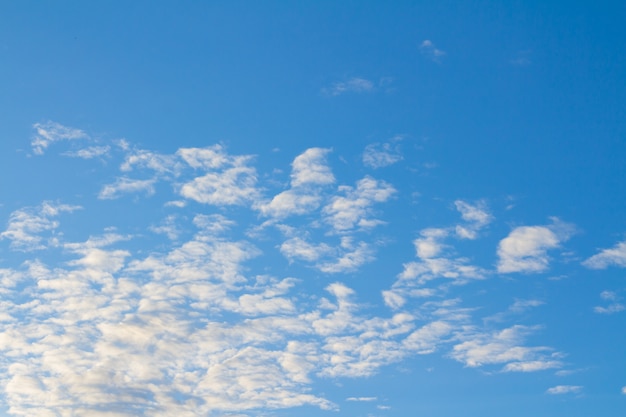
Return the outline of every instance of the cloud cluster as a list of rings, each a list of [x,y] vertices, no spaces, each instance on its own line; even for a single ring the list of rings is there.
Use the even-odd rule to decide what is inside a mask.
[[[382,368],[415,355],[440,354],[471,368],[483,367],[504,372],[533,372],[564,368],[563,355],[553,347],[528,343],[544,327],[515,323],[520,314],[544,303],[535,299],[516,299],[508,308],[481,316],[480,307],[466,304],[456,289],[474,284],[477,291],[488,291],[483,284],[494,273],[456,250],[455,243],[472,243],[485,235],[494,218],[485,202],[453,201],[459,219],[446,227],[425,227],[413,235],[413,255],[387,276],[367,283],[378,288],[383,306],[361,301],[349,275],[377,259],[378,242],[372,232],[385,226],[384,206],[401,192],[389,181],[365,175],[346,185],[336,178],[328,161],[331,149],[312,147],[293,158],[290,175],[280,186],[260,183],[252,155],[232,155],[221,145],[179,149],[170,155],[137,148],[122,140],[107,148],[85,148],[81,157],[121,156],[109,183],[95,192],[94,204],[122,207],[126,194],[140,197],[166,194],[164,206],[154,207],[160,217],[141,216],[129,231],[116,229],[73,231],[74,240],[66,240],[60,219],[81,207],[53,201],[11,212],[0,240],[27,260],[0,267],[0,376],[3,393],[0,397],[11,415],[134,416],[240,416],[262,410],[310,406],[333,411],[339,407],[314,389],[319,381],[371,377]],[[572,227],[556,220],[550,226],[518,226],[493,249],[499,273],[544,271],[549,263],[548,252],[559,247],[571,235]],[[394,149],[380,146],[366,149],[363,161],[372,168],[402,161]],[[36,145],[42,150],[59,138],[83,137],[52,124]],[[603,314],[621,304],[617,292],[605,291],[601,296],[609,305],[595,310]],[[312,267],[313,273],[293,274],[288,262]],[[579,392],[579,386],[556,386],[547,393]],[[346,399],[351,402],[376,402],[376,397],[359,395]]]

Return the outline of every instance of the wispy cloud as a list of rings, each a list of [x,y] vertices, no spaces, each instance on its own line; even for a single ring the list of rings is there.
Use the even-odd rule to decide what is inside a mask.
[[[582,386],[568,385],[557,385],[557,386],[547,389],[546,393],[552,395],[572,394],[576,394],[581,392],[583,388]]]
[[[148,195],[153,195],[155,191],[154,187],[155,181],[154,179],[141,180],[122,177],[117,179],[114,183],[105,185],[98,194],[98,198],[105,200],[116,199],[125,194],[142,192]]]
[[[41,235],[42,232],[52,232],[59,227],[59,222],[54,219],[62,213],[75,211],[82,207],[73,205],[61,204],[50,202],[45,202],[40,205],[35,207],[29,207],[14,211],[10,216],[6,231],[0,233],[0,239],[10,239],[12,249],[24,251],[29,251],[45,249],[47,245],[43,244],[44,239]],[[54,240],[52,235],[50,244],[55,245]]]
[[[348,231],[356,227],[363,228],[371,228],[383,222],[379,220],[368,218],[371,213],[371,207],[374,203],[378,203],[386,201],[397,191],[390,183],[367,176],[358,181],[355,188],[348,186],[340,186],[338,190],[346,195],[334,197],[328,205],[324,207],[323,211],[325,216],[325,221],[332,226],[335,231],[339,233]]]
[[[421,53],[426,57],[435,62],[439,63],[442,57],[446,55],[446,52],[437,48],[432,41],[427,39],[422,42],[419,47]]]
[[[71,157],[75,157],[85,159],[92,159],[100,156],[104,156],[109,154],[111,148],[107,145],[108,146],[93,146],[84,148],[74,151],[68,151],[63,153],[63,155]]]
[[[509,61],[511,65],[520,67],[527,66],[532,64],[531,55],[532,55],[532,51],[528,50],[523,50],[517,52],[516,56]]]
[[[85,132],[79,129],[64,126],[58,123],[51,121],[33,124],[33,128],[37,131],[31,142],[31,144],[33,151],[36,155],[42,155],[49,145],[55,142],[66,140],[88,139],[89,137]]]
[[[617,243],[613,248],[603,250],[584,261],[583,265],[592,269],[604,269],[610,266],[626,267],[626,241]]]
[[[475,367],[490,364],[505,364],[502,370],[506,372],[531,372],[562,367],[562,362],[555,360],[550,348],[540,346],[536,347],[529,347],[523,346],[523,341],[528,334],[538,329],[534,327],[516,325],[509,328],[489,333],[482,332],[474,333],[470,332],[466,335],[460,335],[462,342],[454,346],[450,356],[470,367]]]
[[[342,82],[337,82],[328,87],[322,89],[322,93],[329,96],[336,96],[348,93],[361,93],[372,92],[375,88],[375,84],[371,81],[364,78],[354,77]]]
[[[382,143],[374,143],[366,146],[362,156],[363,163],[367,166],[376,169],[392,165],[403,159],[396,142],[402,137],[399,137],[392,142]]]
[[[476,239],[479,231],[493,220],[493,216],[487,211],[486,205],[482,200],[473,205],[461,200],[455,200],[455,208],[461,213],[462,217],[467,223],[463,225],[457,225],[455,230],[458,237],[465,239]]]
[[[626,306],[620,302],[621,298],[615,292],[611,291],[603,291],[599,296],[604,300],[610,302],[610,304],[603,306],[598,306],[594,307],[594,312],[601,314],[612,314],[620,312],[625,310]]]

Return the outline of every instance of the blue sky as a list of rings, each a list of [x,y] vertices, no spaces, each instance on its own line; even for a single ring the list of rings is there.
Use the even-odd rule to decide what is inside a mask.
[[[616,2],[393,2],[76,2],[23,2],[0,3],[0,341],[0,416],[363,416],[622,416],[626,407],[626,59],[625,10]]]

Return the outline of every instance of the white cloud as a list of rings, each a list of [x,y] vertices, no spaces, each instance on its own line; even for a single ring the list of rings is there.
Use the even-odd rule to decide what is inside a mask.
[[[553,395],[567,394],[572,393],[579,393],[581,392],[583,388],[582,386],[566,385],[559,385],[554,387],[547,389],[546,393]]]
[[[360,242],[355,246],[351,241],[347,244],[342,244],[342,250],[337,258],[327,262],[321,262],[316,265],[317,268],[323,272],[330,273],[341,273],[354,271],[364,264],[373,261],[374,257],[373,251],[366,242]]]
[[[419,258],[424,259],[435,258],[442,250],[446,246],[439,242],[449,234],[446,229],[434,228],[429,228],[421,231],[419,235],[423,236],[414,240],[414,245],[416,249],[416,254]]]
[[[105,185],[101,190],[97,198],[105,200],[119,198],[124,194],[144,192],[147,195],[153,195],[155,191],[154,186],[156,179],[151,179],[145,180],[133,179],[125,177],[119,177],[114,183]]]
[[[290,260],[299,259],[311,262],[315,262],[326,255],[333,252],[333,250],[328,244],[322,244],[314,245],[298,237],[294,237],[284,242],[280,247],[281,253]]]
[[[370,92],[374,90],[375,86],[373,82],[369,80],[363,78],[357,77],[353,77],[346,81],[342,82],[335,82],[332,86],[324,88],[322,91],[325,94],[331,96],[336,96],[347,93],[357,93]]]
[[[453,326],[444,321],[434,321],[412,332],[403,342],[404,346],[411,351],[421,354],[428,354],[434,352],[439,344],[443,343],[445,339],[453,330]]]
[[[391,143],[375,143],[373,144],[367,145],[363,153],[362,158],[364,165],[375,169],[385,167],[394,164],[402,159],[399,149]]]
[[[524,226],[515,228],[507,237],[500,241],[498,248],[498,253],[499,259],[497,267],[498,272],[502,273],[523,272],[541,272],[548,269],[549,261],[548,250],[558,248],[561,242],[567,240],[572,231],[572,226],[555,220],[554,224],[550,226]]]
[[[620,267],[626,267],[626,241],[617,243],[612,249],[604,249],[599,253],[589,258],[583,262],[583,265],[592,269],[604,269],[612,265]]]
[[[258,192],[255,186],[257,178],[255,169],[247,166],[236,166],[220,172],[211,172],[196,178],[191,181],[184,184],[180,189],[180,195],[184,197],[201,203],[215,205],[243,205],[258,198]]]
[[[321,195],[314,193],[308,193],[291,189],[278,194],[268,203],[259,205],[259,209],[263,215],[279,218],[283,218],[292,215],[300,215],[308,213],[318,208],[321,201]]]
[[[463,258],[450,259],[446,258],[429,258],[419,262],[410,262],[403,265],[403,270],[398,276],[403,280],[416,280],[420,285],[434,279],[441,278],[453,279],[456,283],[463,283],[468,280],[481,279],[485,277],[486,273],[483,269],[469,264],[467,259]]]
[[[46,249],[41,233],[47,231],[51,232],[59,227],[59,222],[53,219],[64,212],[71,212],[81,208],[78,206],[67,205],[50,202],[43,202],[40,206],[34,207],[29,207],[14,211],[10,216],[8,225],[6,230],[0,234],[0,239],[9,239],[11,242],[11,247],[18,250],[27,251]],[[50,243],[54,244],[54,240]]]
[[[325,185],[334,183],[335,179],[330,168],[327,163],[326,156],[331,150],[324,148],[310,148],[295,158],[292,164],[291,183],[292,187],[296,187],[306,185]]]
[[[134,149],[126,155],[124,162],[120,165],[120,170],[124,172],[129,172],[134,170],[135,168],[148,169],[152,170],[159,174],[164,174],[168,173],[177,174],[181,168],[179,163],[173,155],[167,155],[161,154],[147,150],[139,149]]]
[[[609,291],[603,291],[600,295],[602,299],[613,302],[606,306],[598,306],[594,307],[594,312],[601,314],[613,314],[625,310],[626,306],[618,301],[622,300],[615,292]]]
[[[233,165],[233,158],[226,154],[224,147],[221,145],[217,144],[215,145],[203,148],[182,148],[177,151],[177,155],[181,157],[188,165],[195,169],[217,169],[227,165]]]
[[[72,151],[64,152],[63,155],[71,157],[75,157],[85,159],[92,159],[96,157],[101,156],[108,155],[110,150],[110,146],[93,146],[80,149],[76,151]]]
[[[176,215],[169,215],[158,225],[153,225],[149,227],[149,230],[155,233],[160,234],[164,234],[171,240],[176,240],[179,236],[181,232],[176,224]]]
[[[461,200],[456,200],[455,205],[458,211],[461,213],[462,217],[467,223],[466,225],[457,225],[455,230],[458,237],[465,239],[476,239],[478,231],[490,223],[493,219],[492,215],[487,210],[484,202],[479,202],[475,205],[473,205]]]
[[[312,263],[314,267],[325,273],[342,273],[354,271],[364,264],[374,259],[374,252],[368,243],[362,242],[354,243],[350,237],[342,237],[340,245],[334,247],[325,243],[313,244],[300,237],[294,237],[287,240],[280,246],[280,250],[283,255],[291,261],[296,260],[302,260]]]
[[[239,216],[240,209],[197,207],[179,200],[152,207],[162,214],[161,223],[146,215],[131,226],[132,236],[108,227],[103,234],[65,244],[57,217],[78,207],[48,203],[14,212],[2,237],[23,248],[57,248],[55,252],[38,254],[15,268],[0,268],[0,375],[4,389],[3,401],[14,415],[130,416],[141,415],[193,417],[199,415],[241,417],[269,412],[273,409],[311,406],[334,411],[338,406],[314,391],[323,378],[368,377],[411,356],[451,350],[450,356],[470,367],[496,365],[506,372],[528,372],[561,367],[560,356],[547,346],[527,347],[525,337],[537,328],[518,326],[488,331],[474,324],[476,307],[466,307],[454,293],[454,285],[487,276],[487,272],[454,253],[454,248],[445,239],[454,238],[455,227],[423,229],[413,243],[417,260],[406,264],[390,289],[388,276],[372,270],[358,287],[379,285],[386,308],[372,299],[359,303],[356,291],[342,283],[324,284],[330,274],[354,271],[374,259],[374,250],[380,243],[376,236],[358,235],[381,223],[373,205],[389,200],[396,192],[390,184],[366,176],[353,187],[339,187],[337,196],[328,195],[335,178],[327,162],[328,149],[310,148],[293,160],[290,187],[267,201],[260,201],[255,170],[249,156],[230,156],[220,145],[204,148],[184,148],[169,156],[137,149],[120,140],[124,159],[121,171],[149,170],[149,179],[139,180],[123,177],[101,190],[101,198],[115,198],[125,192],[155,192],[156,181],[171,181],[174,192],[193,200],[219,205],[251,203],[245,215]],[[455,202],[468,232],[475,233],[490,221],[490,214],[479,204],[459,201]],[[290,261],[302,261],[322,272],[292,278],[286,265],[278,266],[280,277],[273,277],[271,258],[279,251]],[[293,224],[284,220],[289,215],[316,212],[322,217]],[[539,304],[537,300],[517,300],[507,312],[520,312]],[[282,235],[249,233],[251,229],[266,232],[267,224],[275,226]],[[377,397],[353,396],[345,401],[377,402]],[[145,230],[166,234],[171,240],[156,239]],[[255,229],[259,213],[272,217]],[[617,295],[608,291],[600,297],[616,303]],[[327,293],[310,292],[321,283]],[[189,209],[171,214],[172,206]],[[429,282],[443,277],[443,285]]]
[[[436,48],[432,41],[428,40],[424,40],[420,45],[419,49],[422,54],[430,59],[435,62],[439,62],[442,57],[446,55],[446,53],[440,49]]]
[[[621,392],[622,394],[626,395],[626,386],[624,386],[623,388],[622,386]]]
[[[510,372],[529,372],[562,367],[562,363],[546,353],[552,349],[545,347],[527,347],[522,345],[526,336],[537,328],[526,326],[517,325],[491,333],[472,333],[459,336],[462,342],[454,346],[450,356],[470,367],[475,367],[494,364],[505,364],[503,371]]]
[[[367,176],[357,182],[356,188],[345,186],[339,187],[339,191],[343,192],[346,196],[335,196],[328,205],[324,207],[323,212],[325,216],[325,221],[331,225],[335,231],[339,233],[349,231],[357,227],[365,229],[371,228],[383,222],[367,218],[371,212],[371,206],[375,203],[386,202],[396,191],[394,187],[384,181],[375,179]]]
[[[335,179],[330,168],[327,163],[326,156],[331,149],[317,148],[310,148],[296,157],[292,163],[291,182],[291,188],[276,195],[268,202],[258,203],[257,207],[263,215],[278,218],[284,218],[293,215],[302,215],[317,209],[322,202],[321,186],[334,183]]]
[[[41,156],[51,143],[66,140],[88,139],[89,138],[87,134],[81,130],[64,126],[55,122],[50,121],[46,122],[33,124],[36,134],[31,143],[34,153]]]

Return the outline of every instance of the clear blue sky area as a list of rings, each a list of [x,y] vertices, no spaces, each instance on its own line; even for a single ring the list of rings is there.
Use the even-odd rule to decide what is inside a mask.
[[[1,1],[0,8],[0,416],[198,416],[221,417],[341,416],[622,417],[626,413],[626,8],[619,2],[553,2],[193,1]]]

